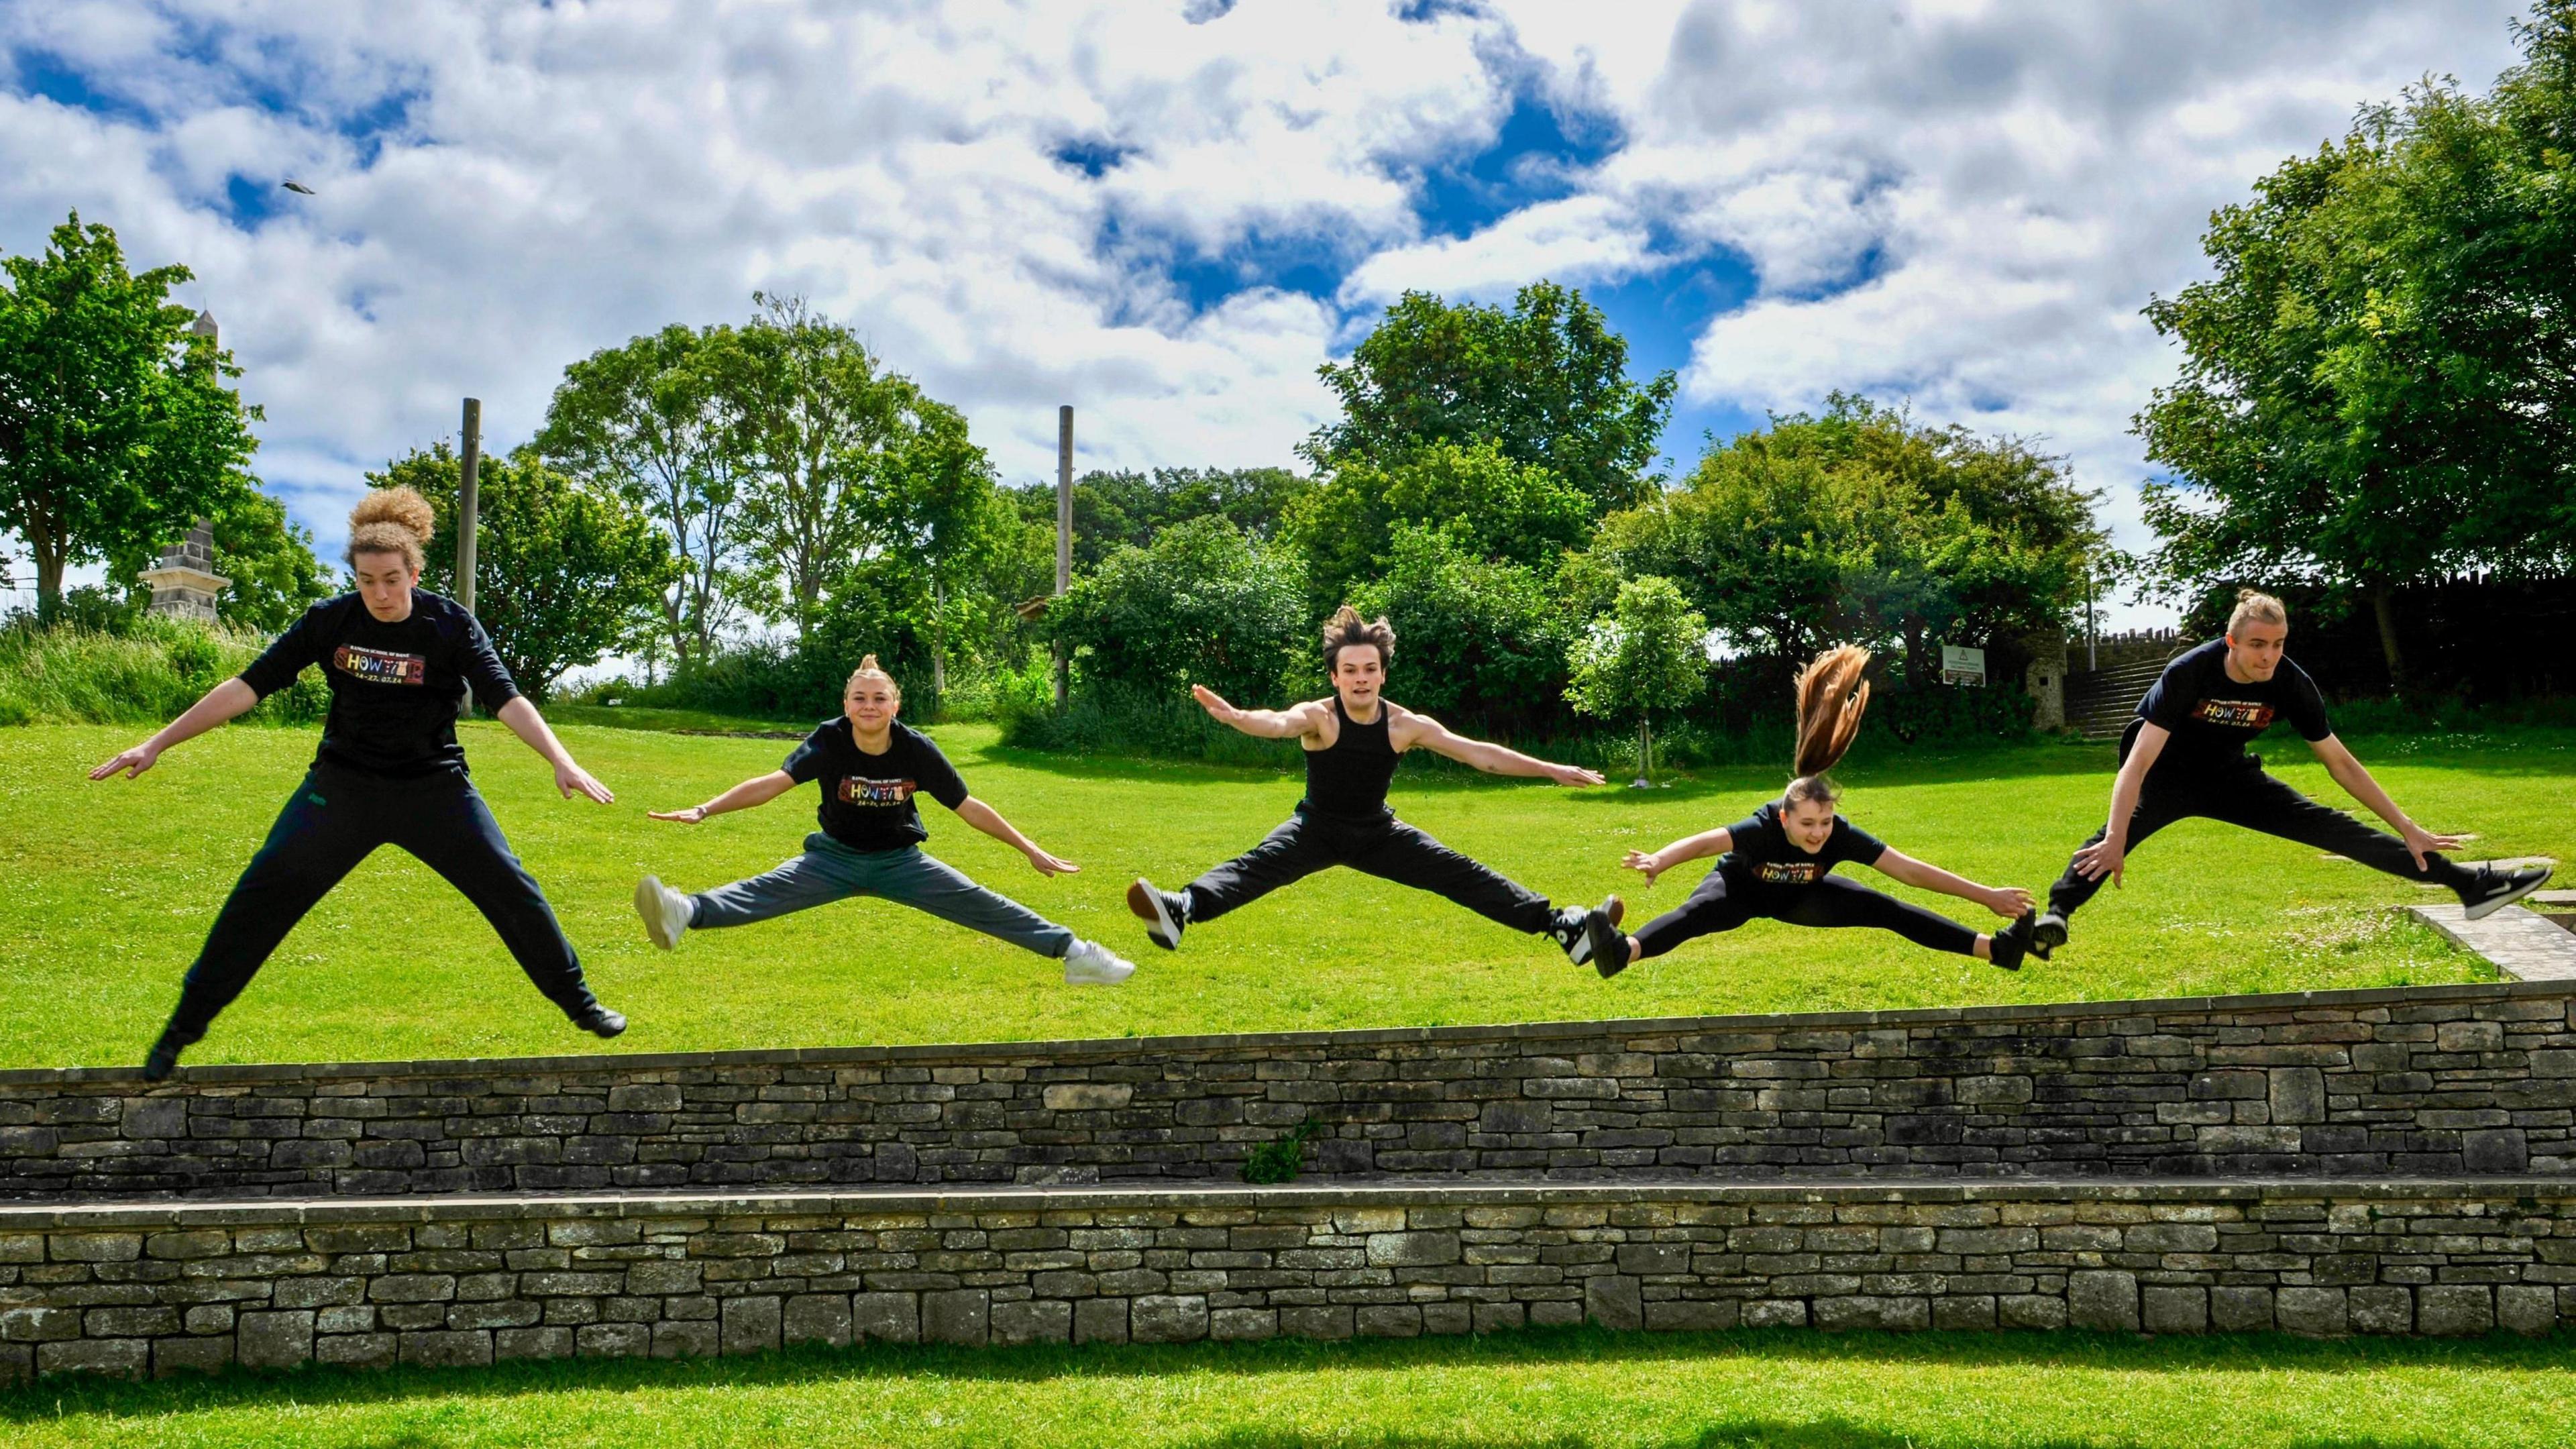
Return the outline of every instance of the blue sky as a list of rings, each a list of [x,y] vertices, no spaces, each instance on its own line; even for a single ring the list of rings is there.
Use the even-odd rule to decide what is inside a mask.
[[[1077,405],[1083,466],[1283,464],[1330,407],[1315,377],[1405,288],[1497,304],[1542,277],[1581,287],[1628,336],[1637,374],[1674,369],[1683,386],[1663,448],[1678,476],[1703,446],[1842,388],[1909,405],[1920,419],[2039,438],[2067,456],[2132,547],[2143,463],[2127,420],[2174,364],[2137,309],[2201,275],[2200,226],[2283,158],[2340,133],[2357,107],[2430,72],[2484,84],[2511,59],[2510,6],[2450,0],[2212,6],[2021,3],[1378,3],[1374,0],[1163,4],[727,5],[0,0],[0,249],[30,251],[69,210],[116,225],[136,266],[185,261],[267,413],[260,470],[328,547],[365,468],[453,431],[459,396],[482,396],[492,445],[525,440],[564,364],[643,330],[745,316],[754,288],[802,294],[967,414],[1009,477],[1051,475],[1055,404]]]

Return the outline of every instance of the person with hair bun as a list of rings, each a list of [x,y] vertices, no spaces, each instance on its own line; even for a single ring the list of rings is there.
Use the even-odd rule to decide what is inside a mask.
[[[1815,928],[1868,927],[1893,931],[1920,946],[1974,957],[2006,970],[2018,970],[2029,947],[2031,895],[2026,889],[1984,886],[1905,855],[1854,826],[1835,810],[1841,791],[1826,773],[1843,757],[1856,736],[1867,705],[1870,685],[1861,677],[1871,655],[1848,644],[1826,651],[1797,675],[1794,776],[1778,801],[1766,802],[1744,821],[1677,840],[1654,852],[1628,851],[1622,864],[1643,874],[1650,888],[1661,874],[1686,861],[1720,854],[1721,860],[1682,905],[1659,916],[1593,963],[1603,978],[1700,936],[1734,929],[1757,917]],[[1871,867],[1901,883],[1974,901],[2013,923],[2002,931],[1980,934],[1946,917],[1830,873],[1842,862]]]
[[[1614,895],[1599,908],[1553,907],[1548,900],[1395,817],[1386,800],[1402,752],[1419,747],[1495,774],[1540,778],[1575,787],[1603,784],[1598,772],[1539,760],[1495,744],[1458,737],[1430,716],[1405,709],[1382,697],[1396,634],[1385,618],[1369,622],[1344,604],[1323,630],[1323,653],[1334,695],[1276,711],[1239,709],[1202,684],[1191,695],[1217,720],[1254,737],[1300,741],[1308,786],[1292,817],[1245,855],[1214,867],[1180,891],[1162,891],[1141,877],[1130,885],[1126,900],[1156,946],[1176,950],[1183,932],[1318,871],[1340,865],[1442,896],[1514,930],[1548,936],[1579,965],[1613,941],[1622,905]]]
[[[579,1027],[604,1038],[619,1035],[627,1020],[597,1002],[542,890],[517,859],[470,778],[454,725],[468,694],[553,766],[559,793],[609,804],[613,793],[578,765],[511,679],[478,621],[452,599],[416,587],[436,521],[429,503],[409,487],[371,491],[352,512],[346,557],[356,589],[314,605],[239,676],[217,685],[170,725],[90,772],[91,780],[140,776],[170,747],[234,719],[317,664],[332,695],[317,756],[229,896],[185,978],[180,1002],[143,1064],[146,1080],[163,1080],[313,906],[378,846],[399,845],[457,887],[487,917],[529,979]]]
[[[2538,865],[2507,871],[2462,868],[2439,854],[2460,845],[2462,837],[2427,831],[2405,815],[2333,731],[2321,693],[2306,672],[2286,657],[2287,612],[2278,598],[2248,588],[2240,590],[2225,634],[2173,658],[2143,698],[2122,736],[2108,819],[2074,854],[2035,926],[2034,941],[2043,957],[2067,942],[2069,917],[2108,881],[2121,884],[2127,852],[2166,826],[2190,816],[2206,817],[2295,841],[2407,879],[2446,886],[2458,897],[2469,919],[2480,919],[2545,885],[2552,870]],[[2308,797],[2266,772],[2245,746],[2283,717],[2298,731],[2335,781],[2397,832],[2378,831]]]
[[[870,653],[846,681],[843,714],[822,722],[775,770],[742,782],[702,805],[650,814],[656,820],[695,825],[714,815],[757,807],[806,782],[821,786],[817,830],[805,838],[801,855],[764,874],[690,896],[648,874],[637,883],[634,901],[649,938],[663,950],[675,949],[687,932],[747,925],[857,896],[877,896],[1061,961],[1066,985],[1120,984],[1134,971],[1132,963],[973,880],[920,849],[928,837],[914,798],[924,792],[976,829],[1018,850],[1042,876],[1078,873],[1079,867],[1038,847],[968,789],[954,767],[928,736],[897,721],[901,687]]]

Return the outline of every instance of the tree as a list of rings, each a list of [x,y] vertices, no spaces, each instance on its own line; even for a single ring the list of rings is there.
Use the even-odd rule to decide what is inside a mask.
[[[630,499],[548,467],[531,447],[486,460],[478,470],[479,520],[475,567],[476,613],[520,689],[542,702],[561,675],[628,646],[636,630],[650,621],[677,569],[667,541],[650,517]],[[459,461],[444,442],[393,461],[367,478],[375,486],[412,486],[431,501],[440,521],[421,582],[434,592],[454,593],[455,517],[460,489]]]
[[[1249,539],[1222,517],[1185,520],[1162,533],[1148,549],[1121,549],[1049,606],[1048,631],[1069,648],[1082,684],[1174,696],[1192,683],[1203,683],[1238,703],[1250,705],[1279,699],[1293,665],[1312,656],[1306,642],[1313,626],[1294,556]]]
[[[2576,266],[2576,212],[2568,186],[2576,135],[2576,5],[2553,0],[2517,29],[2527,58],[2482,99],[2440,80],[2411,87],[2397,104],[2368,108],[2342,140],[2290,161],[2256,184],[2253,199],[2215,212],[2203,243],[2216,275],[2146,307],[2149,321],[2184,350],[2180,376],[2136,416],[2135,428],[2174,477],[2147,490],[2145,514],[2162,541],[2155,563],[2167,584],[2187,591],[2232,578],[2267,577],[2357,590],[2371,602],[2392,683],[2406,687],[2396,591],[2474,568],[2511,574],[2562,573],[2576,556]]]
[[[1592,502],[1592,517],[1643,499],[1655,482],[1646,473],[1671,406],[1676,380],[1668,369],[1641,386],[1627,377],[1627,343],[1579,292],[1544,281],[1521,289],[1510,312],[1472,304],[1449,305],[1430,293],[1407,292],[1344,364],[1324,364],[1318,373],[1340,399],[1344,417],[1317,430],[1299,450],[1321,468],[1364,462],[1388,469],[1428,445],[1490,442],[1514,462],[1545,468]]]
[[[40,616],[57,608],[67,566],[99,558],[148,556],[251,487],[245,467],[257,444],[248,426],[261,412],[245,408],[220,379],[240,375],[227,352],[188,330],[195,313],[168,301],[170,290],[193,275],[182,265],[129,273],[113,230],[101,224],[84,225],[76,212],[52,231],[43,256],[0,259],[10,285],[0,291],[0,526],[18,534],[32,554]]]
[[[724,379],[733,330],[714,326],[697,330],[675,324],[567,366],[535,443],[544,456],[593,487],[615,490],[642,508],[664,534],[677,568],[663,588],[659,611],[675,669],[682,671],[711,656],[743,590],[742,492],[735,421],[726,410]]]
[[[1704,616],[1690,609],[1680,590],[1668,579],[1650,575],[1623,582],[1611,612],[1596,622],[1572,650],[1572,675],[1565,697],[1582,713],[1605,719],[1634,717],[1638,727],[1638,787],[1651,784],[1651,716],[1655,709],[1698,696],[1710,666],[1704,645],[1709,631]]]
[[[271,634],[291,626],[310,604],[334,593],[333,580],[313,550],[310,531],[291,521],[282,503],[264,492],[248,490],[220,508],[209,521],[213,544],[213,570],[230,581],[218,600],[223,620]]]
[[[1366,617],[1387,617],[1398,633],[1397,663],[1390,690],[1408,705],[1455,725],[1504,738],[1544,738],[1561,719],[1572,628],[1540,572],[1523,564],[1491,561],[1453,532],[1412,524],[1398,525],[1381,573],[1354,588],[1347,600]]]
[[[1407,524],[1443,532],[1473,558],[1551,569],[1565,553],[1583,543],[1597,514],[1590,499],[1543,466],[1517,462],[1491,439],[1469,444],[1432,442],[1386,466],[1352,457],[1289,506],[1282,528],[1306,558],[1315,602],[1326,610],[1387,561],[1395,532]]]
[[[1313,483],[1286,468],[1267,467],[1234,469],[1176,467],[1137,471],[1092,471],[1075,478],[1072,489],[1074,527],[1072,562],[1075,572],[1088,573],[1120,546],[1148,547],[1162,530],[1186,518],[1222,515],[1248,536],[1266,540],[1278,535],[1285,512]],[[1052,590],[1052,540],[1057,508],[1054,484],[1042,483],[1009,489],[1010,499],[1022,520],[1044,529],[1048,538],[1045,577],[1030,593]]]

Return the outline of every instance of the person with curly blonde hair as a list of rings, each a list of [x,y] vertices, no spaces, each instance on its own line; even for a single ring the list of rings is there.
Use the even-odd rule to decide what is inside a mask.
[[[355,589],[315,604],[238,677],[219,683],[170,725],[89,772],[92,780],[141,776],[166,750],[251,710],[307,667],[318,666],[332,698],[316,758],[224,904],[183,984],[179,1004],[143,1064],[146,1080],[165,1079],[313,906],[378,846],[395,844],[440,873],[482,912],[531,981],[581,1029],[614,1038],[627,1020],[597,1001],[544,893],[515,856],[472,780],[454,727],[468,694],[551,764],[559,793],[609,804],[613,793],[578,765],[509,676],[481,625],[455,601],[417,586],[436,519],[428,501],[408,487],[372,491],[352,510],[346,555]]]

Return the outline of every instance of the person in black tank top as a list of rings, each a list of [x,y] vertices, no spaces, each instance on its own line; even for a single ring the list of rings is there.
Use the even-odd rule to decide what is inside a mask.
[[[1255,737],[1299,739],[1305,749],[1307,788],[1293,815],[1248,853],[1211,869],[1180,891],[1163,891],[1141,877],[1130,885],[1127,901],[1156,945],[1175,950],[1187,925],[1209,921],[1283,886],[1330,867],[1344,866],[1440,895],[1515,930],[1549,936],[1580,965],[1615,943],[1621,906],[1615,896],[1598,908],[1554,907],[1544,898],[1396,818],[1386,800],[1402,751],[1419,746],[1493,773],[1540,778],[1575,787],[1602,784],[1597,772],[1542,761],[1490,743],[1462,739],[1429,718],[1384,701],[1380,693],[1395,636],[1385,620],[1367,622],[1345,605],[1324,630],[1325,657],[1335,686],[1334,696],[1279,711],[1240,710],[1201,685],[1192,695],[1218,720]]]

